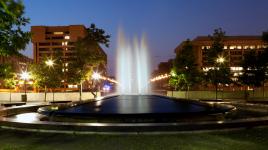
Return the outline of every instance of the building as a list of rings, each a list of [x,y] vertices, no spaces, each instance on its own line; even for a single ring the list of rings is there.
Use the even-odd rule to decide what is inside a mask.
[[[0,64],[10,64],[14,70],[16,74],[20,74],[22,72],[27,70],[29,68],[27,68],[29,64],[33,63],[33,59],[30,58],[21,54],[20,55],[6,56],[0,56]],[[5,88],[3,80],[0,80],[0,89]],[[2,89],[1,91],[3,91]]]
[[[41,62],[44,58],[49,57],[53,57],[57,52],[61,52],[62,55],[61,58],[66,67],[67,65],[68,67],[68,63],[72,61],[76,58],[75,49],[75,42],[79,41],[78,40],[78,39],[83,38],[87,35],[87,31],[85,26],[83,25],[71,25],[67,26],[32,26],[31,28],[32,36],[33,50],[33,54],[34,62],[37,63]],[[106,73],[106,66],[102,66],[101,70]],[[106,55],[105,52],[103,51],[101,47],[98,48]],[[107,56],[105,61],[107,62]]]
[[[238,73],[242,70],[242,68],[240,64],[242,60],[245,53],[249,51],[254,50],[257,52],[255,53],[261,53],[264,49],[268,47],[267,43],[264,43],[261,36],[227,36],[223,39],[225,59],[232,72],[236,75]],[[207,61],[205,56],[206,50],[211,48],[213,42],[209,36],[199,36],[192,40],[193,47],[196,55],[196,61],[200,69],[206,70],[210,67],[214,67],[212,66],[208,66]],[[182,44],[180,44],[175,50],[176,53],[180,53],[179,52],[182,46]]]
[[[57,51],[61,51],[63,55],[63,57],[62,57],[66,62],[71,61],[73,56],[74,56],[74,43],[80,38],[82,38],[86,36],[86,30],[85,26],[81,25],[72,25],[68,26],[32,26],[31,29],[32,34],[33,52],[34,63],[38,63],[46,56],[53,56]]]
[[[27,66],[32,63],[33,63],[33,59],[30,58],[26,56],[22,55],[16,55],[12,56],[0,56],[0,64],[11,64],[14,69],[16,73],[19,73],[23,71],[27,70]]]

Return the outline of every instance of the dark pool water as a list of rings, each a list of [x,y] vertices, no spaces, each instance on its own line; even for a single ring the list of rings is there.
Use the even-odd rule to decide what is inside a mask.
[[[109,115],[118,114],[171,114],[171,113],[175,114],[179,114],[198,113],[208,111],[209,108],[205,105],[199,105],[198,103],[183,101],[174,100],[166,97],[151,95],[122,95],[118,96],[110,97],[97,101],[91,102],[61,110],[58,110],[54,113],[63,114],[83,115],[98,114],[105,114]]]

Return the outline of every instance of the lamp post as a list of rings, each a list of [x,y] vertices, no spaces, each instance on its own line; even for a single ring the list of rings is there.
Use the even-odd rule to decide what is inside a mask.
[[[218,89],[218,74],[216,72],[221,68],[215,68],[215,72],[216,84],[216,101],[217,99],[218,95],[217,97]],[[220,56],[216,59],[216,63],[219,64],[223,64],[225,62],[225,58],[221,56]]]
[[[99,73],[98,72],[94,72],[92,75],[93,83],[94,86],[94,81],[98,81],[100,78],[101,77]],[[96,95],[94,95],[95,99],[97,96],[97,94],[98,90],[96,90]]]
[[[50,59],[49,58],[46,62],[45,60],[45,64],[50,67],[53,67],[54,63],[54,60]]]
[[[54,66],[54,60],[50,59],[49,59],[45,61],[45,63],[49,68]],[[45,84],[45,103],[46,101],[47,87]],[[53,101],[54,99],[54,92],[53,94]]]
[[[27,91],[26,82],[30,77],[29,73],[25,71],[21,73],[20,76],[21,79],[24,80],[24,91],[25,89],[24,93],[25,92],[23,96],[22,94],[22,101],[26,101],[25,102],[27,101],[27,97],[26,93]]]

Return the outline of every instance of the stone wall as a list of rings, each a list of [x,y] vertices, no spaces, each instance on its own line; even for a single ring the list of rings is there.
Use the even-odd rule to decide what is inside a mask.
[[[61,93],[57,92],[55,93],[54,94],[54,100],[57,101],[66,101],[68,100],[75,101],[79,100],[79,92],[71,92]],[[45,100],[45,94],[43,93],[27,93],[27,102],[44,102]],[[11,93],[11,101],[15,102],[22,101],[21,95],[24,95],[24,93]],[[0,93],[0,102],[3,102],[10,101],[10,93]],[[90,92],[83,92],[82,95],[82,100],[93,99],[94,97],[92,93]],[[47,93],[46,97],[46,101],[53,101],[53,93]],[[98,96],[100,96],[100,94],[98,91]]]
[[[214,91],[188,91],[188,93],[185,91],[167,91],[167,96],[181,98],[187,98],[187,97],[191,99],[215,99],[216,97],[216,92]],[[218,91],[217,96],[218,99],[245,99],[245,91]],[[257,99],[268,98],[268,91],[265,91],[259,90],[257,91],[248,91],[248,99]]]

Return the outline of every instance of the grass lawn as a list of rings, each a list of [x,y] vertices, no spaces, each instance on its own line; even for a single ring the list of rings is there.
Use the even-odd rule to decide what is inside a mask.
[[[211,149],[209,150],[233,150],[237,149],[246,150],[268,150],[268,127],[264,128],[245,129],[229,131],[221,131],[197,133],[186,133],[155,135],[80,135],[64,134],[42,133],[37,133],[16,131],[0,129],[0,150],[96,150],[100,149],[109,150],[140,150],[149,149],[153,150],[158,149],[168,149],[203,150]]]

